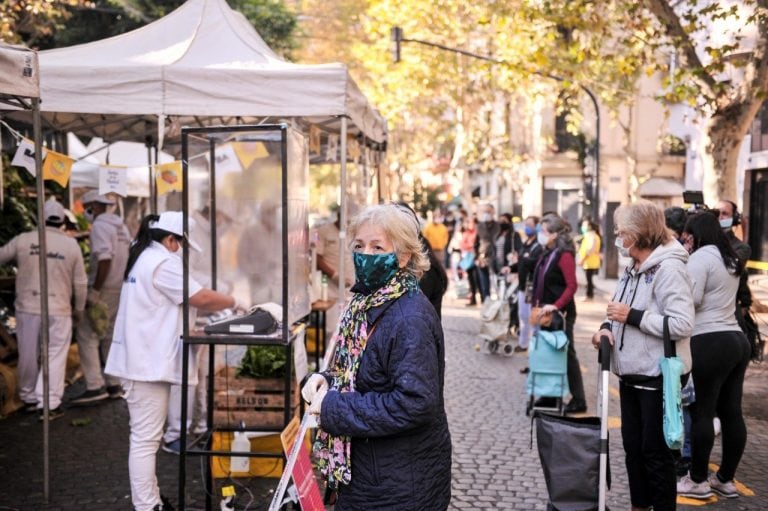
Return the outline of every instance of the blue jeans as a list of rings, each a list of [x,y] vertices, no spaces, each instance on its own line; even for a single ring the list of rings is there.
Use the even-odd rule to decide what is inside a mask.
[[[489,267],[482,267],[476,266],[476,272],[477,286],[481,296],[483,302],[490,297],[490,271]]]

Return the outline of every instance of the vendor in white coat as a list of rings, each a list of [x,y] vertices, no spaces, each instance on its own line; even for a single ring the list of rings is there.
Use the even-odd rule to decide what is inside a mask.
[[[90,260],[88,282],[88,301],[89,316],[94,316],[93,308],[101,308],[106,317],[106,323],[96,328],[89,318],[77,327],[77,339],[81,365],[86,383],[85,391],[69,400],[71,405],[89,404],[109,398],[120,398],[122,393],[119,381],[115,378],[103,375],[101,362],[107,358],[110,348],[124,274],[127,262],[130,243],[130,234],[122,219],[107,208],[115,204],[113,200],[95,190],[91,190],[82,196],[81,201],[86,209],[85,216],[92,223],[90,233]]]
[[[168,407],[171,384],[181,384],[182,375],[183,285],[182,246],[184,238],[182,212],[165,212],[159,216],[150,214],[143,220],[136,239],[131,247],[122,290],[111,348],[105,370],[108,374],[121,378],[130,417],[129,471],[133,506],[136,511],[160,511],[171,508],[160,494],[155,472],[157,451],[160,445]],[[203,287],[192,278],[189,278],[189,305],[203,311],[215,311],[237,306],[234,298]],[[195,367],[190,367],[191,379],[196,374]],[[200,250],[196,243],[188,242],[193,249]]]
[[[61,404],[65,386],[66,363],[72,336],[73,316],[80,322],[86,300],[86,278],[83,257],[77,242],[61,230],[65,217],[64,207],[56,200],[48,200],[44,206],[48,282],[49,378],[49,417],[54,420],[63,414]],[[39,411],[43,406],[42,374],[38,363],[42,316],[41,311],[39,261],[39,240],[37,231],[29,231],[15,237],[0,249],[0,266],[14,259],[18,266],[15,307],[17,324],[19,393],[27,412]]]

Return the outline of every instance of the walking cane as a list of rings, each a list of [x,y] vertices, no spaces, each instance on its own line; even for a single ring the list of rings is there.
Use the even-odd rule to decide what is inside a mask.
[[[608,390],[610,371],[610,362],[611,348],[608,337],[603,335],[600,339],[600,344],[599,357],[601,369],[601,385],[599,385],[598,398],[598,402],[600,421],[600,449],[599,472],[599,490],[598,511],[605,511],[606,507],[606,496],[608,460],[608,411],[609,395]]]

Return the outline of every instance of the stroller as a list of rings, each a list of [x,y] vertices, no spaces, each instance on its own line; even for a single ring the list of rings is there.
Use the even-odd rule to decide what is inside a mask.
[[[517,317],[517,298],[516,287],[507,283],[506,276],[498,276],[496,299],[486,299],[481,312],[481,327],[479,335],[489,353],[495,353],[502,352],[507,355],[512,353],[514,348],[512,341],[515,336],[512,332],[513,322]]]
[[[598,387],[598,417],[561,417],[535,411],[537,443],[539,455],[549,496],[547,511],[606,511],[606,491],[610,486],[610,472],[608,460],[608,392],[610,357],[610,347],[607,337],[602,337],[599,360],[601,369]]]
[[[552,411],[564,416],[564,398],[569,392],[567,373],[567,357],[568,339],[565,333],[565,319],[561,313],[553,314],[552,323],[546,328],[539,324],[535,333],[532,337],[528,350],[530,370],[527,379],[527,391],[529,398],[526,410],[526,415],[530,415],[533,410]]]

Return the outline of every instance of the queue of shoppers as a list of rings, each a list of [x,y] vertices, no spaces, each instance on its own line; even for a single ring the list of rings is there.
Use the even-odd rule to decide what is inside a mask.
[[[674,509],[677,495],[705,499],[716,493],[729,499],[740,496],[735,481],[747,434],[741,408],[744,378],[751,349],[739,323],[741,285],[747,251],[733,234],[727,211],[664,211],[648,201],[639,201],[619,208],[614,215],[616,249],[629,261],[607,306],[605,320],[591,341],[607,336],[612,346],[612,370],[620,379],[621,432],[633,511]],[[445,350],[440,314],[448,277],[442,266],[447,254],[433,249],[416,213],[404,203],[368,207],[353,218],[349,227],[354,275],[351,297],[341,315],[334,355],[326,371],[311,375],[301,392],[321,427],[313,450],[337,509],[447,509],[451,491],[451,440],[444,404]],[[86,309],[104,302],[113,270],[123,267],[116,285],[120,290],[107,335],[83,328],[82,357],[87,347],[96,346],[98,371],[85,373],[103,377],[71,403],[96,401],[112,396],[111,377],[118,381],[117,397],[125,396],[130,417],[129,462],[132,502],[136,510],[167,510],[171,505],[160,493],[154,469],[173,385],[180,382],[180,341],[183,280],[180,255],[184,247],[199,248],[184,236],[180,211],[146,216],[136,238],[129,242],[123,221],[108,211],[111,199],[94,193],[83,197],[92,225],[91,279],[86,288],[82,257],[73,240],[58,240],[65,210],[55,200],[44,206],[50,252],[57,249],[53,270],[67,289],[61,293],[75,308],[59,308],[54,292],[51,313],[55,325],[69,327],[51,332],[51,419],[60,416],[63,385],[61,354],[70,341],[53,337],[85,319]],[[478,222],[469,214],[456,221],[461,257],[470,256],[480,302],[491,298],[493,277],[517,274],[520,327],[516,352],[525,352],[532,334],[529,322],[530,309],[562,314],[568,345],[567,375],[571,398],[564,412],[576,414],[588,411],[574,337],[578,265],[585,270],[588,300],[595,296],[594,276],[600,265],[601,238],[597,225],[585,219],[578,242],[569,223],[557,213],[528,217],[516,227],[511,214],[497,215],[491,205],[482,205]],[[663,341],[665,323],[697,396],[691,407],[691,470],[678,480],[675,473],[675,455],[664,442],[662,384],[658,361],[664,356]],[[189,305],[208,312],[238,306],[234,297],[204,288],[193,277],[189,284]],[[32,385],[30,343],[24,342],[22,396],[28,409],[40,410],[41,382]],[[0,263],[14,259],[27,271],[36,254],[21,236],[0,249]],[[431,216],[430,238],[450,252],[451,238],[440,214]],[[722,423],[722,459],[718,470],[709,471],[716,416]],[[34,322],[35,311],[26,311],[21,295],[17,304],[20,340]],[[124,259],[116,247],[127,247]]]

